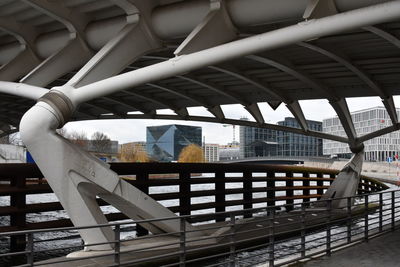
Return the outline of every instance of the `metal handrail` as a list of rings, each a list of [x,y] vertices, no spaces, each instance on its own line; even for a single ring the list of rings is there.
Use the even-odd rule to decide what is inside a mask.
[[[103,227],[113,227],[115,231],[115,239],[110,242],[100,243],[113,245],[114,249],[107,254],[114,257],[115,266],[146,261],[168,259],[177,260],[177,263],[170,263],[166,266],[183,265],[217,257],[228,257],[224,261],[234,266],[239,261],[237,254],[250,249],[262,249],[267,247],[268,253],[268,258],[263,260],[270,262],[270,266],[279,266],[290,263],[322,253],[330,255],[331,251],[342,246],[368,239],[388,231],[396,230],[396,223],[400,218],[400,200],[400,196],[395,196],[400,190],[366,194],[352,197],[313,201],[305,203],[297,203],[266,207],[225,212],[216,212],[214,216],[223,215],[230,219],[224,227],[231,230],[217,237],[230,240],[226,243],[215,243],[207,246],[207,250],[216,250],[214,255],[206,256],[200,256],[204,251],[204,247],[191,247],[192,243],[209,240],[216,237],[201,236],[196,238],[188,238],[188,234],[206,229],[217,229],[216,225],[197,230],[187,230],[185,224],[188,219],[211,215],[209,214],[187,215],[173,217],[152,219],[78,227],[66,227],[37,230],[14,231],[0,234],[0,237],[19,235],[28,235],[27,247],[25,251],[0,254],[0,258],[27,255],[27,266],[36,266],[42,264],[34,261],[35,254],[54,250],[71,249],[73,246],[43,250],[36,249],[35,244],[42,243],[47,240],[35,241],[34,236],[44,233],[88,229]],[[178,235],[176,241],[172,241],[139,249],[121,250],[121,244],[129,242],[121,237],[121,226],[158,222],[167,220],[180,220],[181,230],[172,234]],[[263,212],[271,215],[266,217],[254,217],[253,222],[259,223],[264,222],[268,224],[264,227],[259,229],[263,231],[259,236],[237,239],[237,236],[252,233],[254,229],[235,230],[237,226],[236,218],[240,218],[247,212]],[[348,211],[342,218],[334,218],[329,207],[332,200],[347,199],[348,206],[353,198],[361,199],[356,205],[365,208],[361,214],[352,214],[350,206],[346,207]],[[146,251],[174,245],[177,250],[156,256],[151,256],[128,261],[123,261],[120,256],[134,252]],[[312,212],[320,215],[317,223],[310,224],[315,216],[307,219],[306,215],[311,211],[306,208],[321,202],[327,203],[327,208]],[[274,248],[294,240],[300,240],[295,244],[288,247],[288,253],[281,251],[277,252]],[[297,214],[280,212],[281,216],[276,216],[278,208],[288,208],[286,207],[296,208]],[[171,232],[166,234],[144,236],[137,239],[145,241],[164,236],[171,236]],[[290,221],[277,225],[277,220],[287,219],[300,216],[301,220],[296,222]],[[378,205],[373,218],[369,218],[370,212],[368,205],[372,203]],[[50,263],[77,261],[81,259],[56,259]],[[311,238],[314,232],[325,233],[322,237]],[[261,238],[267,241],[260,245],[255,242]],[[278,227],[292,227],[288,230],[278,231]],[[290,238],[279,239],[279,236],[286,236],[291,234]],[[300,255],[289,259],[287,255]],[[252,222],[240,223],[242,227]],[[51,238],[49,242],[63,239]],[[200,255],[191,259],[193,253]],[[95,244],[85,245],[87,247],[99,245]],[[94,257],[103,257],[103,255],[97,255]],[[246,256],[239,259],[244,261]],[[320,242],[314,246],[310,244]]]

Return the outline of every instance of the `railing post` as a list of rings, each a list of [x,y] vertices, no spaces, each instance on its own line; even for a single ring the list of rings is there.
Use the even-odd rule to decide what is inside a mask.
[[[364,238],[366,242],[368,242],[369,232],[369,223],[368,212],[369,214],[368,206],[369,202],[368,195],[365,195],[364,198],[364,206],[365,210],[364,217],[365,224],[364,231]]]
[[[323,174],[321,173],[317,173],[317,193],[319,196],[318,200],[321,196],[322,196],[324,192],[322,186],[323,188],[323,182],[322,177],[323,179]]]
[[[28,233],[27,251],[27,264],[30,266],[34,266],[34,238],[33,233]]]
[[[331,215],[332,203],[332,199],[328,199],[327,202],[327,219],[326,236],[326,254],[327,256],[331,256]]]
[[[190,189],[190,173],[186,172],[180,172],[179,175],[180,182],[179,183],[179,191],[180,195],[179,198],[180,206],[180,210],[179,214],[182,215],[189,215],[191,214],[191,210]]]
[[[301,258],[305,258],[306,252],[305,242],[306,240],[306,226],[305,224],[306,212],[305,208],[308,203],[302,203],[301,206]]]
[[[302,185],[304,189],[303,190],[303,195],[307,197],[308,198],[304,198],[303,203],[307,203],[307,207],[309,207],[310,197],[309,199],[310,193],[310,188],[309,190],[310,185],[310,181],[309,179],[305,179],[304,181],[303,179]],[[303,178],[309,178],[310,176],[311,175],[307,172],[308,173],[303,173]]]
[[[383,226],[383,194],[381,191],[379,194],[379,207],[380,205],[379,210],[379,232],[382,232]]]
[[[347,200],[347,243],[351,243],[352,237],[351,230],[352,218],[352,214],[351,207],[352,209],[351,201],[351,197],[348,197]]]
[[[270,213],[270,221],[269,226],[270,224],[269,231],[269,267],[274,267],[274,262],[275,258],[274,253],[274,245],[275,240],[274,235],[275,229],[275,207],[272,207]]]
[[[114,247],[114,263],[117,265],[121,264],[120,263],[120,225],[115,225],[114,238],[115,242]]]
[[[243,207],[246,211],[246,209],[250,209],[253,207],[253,203],[252,182],[252,173],[253,172],[245,170],[247,171],[244,171],[243,176],[244,180],[243,181],[243,191],[244,189],[243,196],[243,200],[244,202]],[[250,211],[244,213],[244,218],[248,218],[252,217],[252,213]]]
[[[147,173],[139,173],[136,175],[136,179],[139,183],[139,185],[137,187],[138,189],[147,194],[149,193],[149,184],[148,186],[149,174]],[[136,234],[138,237],[148,235],[149,233],[149,231],[140,225],[138,224],[136,224]]]
[[[391,193],[391,214],[392,212],[391,221],[391,230],[394,231],[395,229],[395,193],[393,190]]]
[[[186,222],[184,218],[180,218],[180,261],[179,266],[182,267],[186,266],[186,227]]]
[[[294,193],[294,188],[293,190],[294,185],[293,180],[293,173],[291,172],[287,172],[286,175],[287,178],[286,183],[286,187],[290,188],[292,189],[286,189],[286,197],[290,198],[291,199],[287,199],[286,201],[287,207],[286,205],[286,210],[289,211],[293,210],[293,205],[294,201],[292,197],[293,197]]]
[[[26,206],[26,194],[22,192],[19,193],[14,193],[10,194],[10,206],[15,207],[18,212],[11,214],[10,219],[10,225],[18,227],[16,229],[24,228],[26,225],[26,213],[20,213]],[[23,233],[22,235],[15,235],[11,237],[10,242],[10,250],[14,252],[17,251],[24,251],[26,244],[26,237]],[[10,183],[12,187],[20,188],[24,188],[26,185],[26,178],[19,176],[17,177],[10,178]]]
[[[217,171],[215,174],[215,188],[216,192],[215,201],[216,205],[215,210],[217,212],[225,212],[226,208],[226,202],[225,195],[226,197],[225,177],[225,173],[221,171]],[[225,221],[225,215],[221,215],[216,217],[216,221],[218,222]]]
[[[236,265],[235,258],[236,249],[235,238],[235,216],[232,212],[231,214],[230,217],[230,226],[231,230],[230,239],[230,262],[229,266],[233,267]]]
[[[266,185],[267,185],[266,189],[267,193],[267,206],[270,207],[275,206],[276,202],[275,201],[275,186],[276,188],[275,182],[276,182],[274,178],[275,178],[275,173],[273,172],[267,172],[267,180]]]

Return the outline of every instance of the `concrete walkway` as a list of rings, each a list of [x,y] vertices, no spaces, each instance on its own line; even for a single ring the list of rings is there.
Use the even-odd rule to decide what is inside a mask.
[[[361,243],[332,253],[331,257],[326,256],[301,263],[294,264],[289,266],[304,267],[391,267],[400,266],[400,229],[369,240],[369,243]]]

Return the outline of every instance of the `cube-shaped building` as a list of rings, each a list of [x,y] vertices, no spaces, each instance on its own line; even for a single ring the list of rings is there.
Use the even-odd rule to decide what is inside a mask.
[[[195,144],[201,147],[202,137],[202,128],[194,126],[178,125],[174,124],[172,125],[168,125],[147,127],[146,138],[146,149],[149,156],[154,160],[164,162],[169,162],[178,160],[180,154],[183,148],[191,144]]]

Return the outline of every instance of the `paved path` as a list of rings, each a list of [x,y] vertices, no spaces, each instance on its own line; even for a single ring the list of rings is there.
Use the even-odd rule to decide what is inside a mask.
[[[370,240],[368,243],[361,243],[332,253],[331,257],[326,256],[306,262],[292,265],[297,267],[391,267],[400,266],[400,230],[397,230]]]

